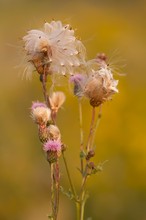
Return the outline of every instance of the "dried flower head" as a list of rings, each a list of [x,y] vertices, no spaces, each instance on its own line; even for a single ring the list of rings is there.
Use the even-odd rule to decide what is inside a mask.
[[[52,163],[56,162],[61,155],[61,142],[59,141],[53,140],[55,141],[49,140],[48,142],[44,144],[43,150],[46,152],[47,152],[47,160],[50,162],[48,163]]]
[[[54,140],[61,140],[61,134],[59,129],[56,125],[52,125],[52,124],[48,127],[49,139]]]
[[[23,41],[25,42],[25,50],[27,53],[27,59],[30,63],[34,65],[35,69],[37,70],[39,74],[43,74],[45,70],[46,74],[57,73],[62,74],[64,75],[68,73],[73,74],[74,70],[85,62],[85,54],[86,54],[84,45],[79,40],[78,41],[74,35],[74,30],[71,29],[69,25],[64,25],[59,21],[52,21],[52,22],[44,24],[44,29],[42,30],[32,30],[28,31],[27,35],[23,37]]]
[[[116,88],[118,84],[118,80],[114,80],[113,76],[110,69],[106,66],[103,67],[102,67],[97,71],[93,71],[92,73],[85,84],[84,91],[84,95],[90,99],[90,104],[95,107],[100,105],[104,102],[108,100],[111,100],[112,96],[114,93],[118,93],[118,89]]]
[[[34,121],[36,123],[40,125],[46,125],[48,122],[49,121],[51,120],[51,111],[48,107],[44,106],[39,106],[34,108],[33,106],[35,105],[33,103],[32,108],[31,114]]]
[[[59,109],[63,104],[66,98],[64,93],[59,91],[57,92],[53,92],[51,96],[49,97],[51,108],[52,111],[56,113],[57,113]]]

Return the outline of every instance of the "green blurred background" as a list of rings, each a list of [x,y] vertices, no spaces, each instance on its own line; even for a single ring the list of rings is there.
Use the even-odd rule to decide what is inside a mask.
[[[94,57],[99,52],[105,52],[111,60],[111,64],[117,62],[116,67],[121,65],[123,58],[126,65],[121,71],[121,73],[126,73],[126,76],[115,76],[119,81],[119,94],[114,97],[113,101],[105,104],[103,108],[103,116],[96,137],[96,155],[94,161],[97,163],[108,160],[104,167],[104,171],[89,179],[88,186],[90,194],[85,210],[85,220],[92,216],[94,220],[146,220],[146,124],[145,108],[146,83],[146,2],[139,0],[91,0],[87,1],[41,0],[0,0],[0,73],[1,77],[0,84],[0,197],[0,220],[46,220],[49,213],[50,199],[49,186],[50,188],[49,167],[42,152],[41,148],[37,135],[37,127],[31,122],[29,110],[32,100],[43,100],[40,84],[38,80],[38,76],[34,75],[32,81],[22,80],[23,69],[14,68],[21,55],[21,39],[28,29],[43,27],[44,20],[50,22],[51,19],[60,20],[64,23],[70,23],[87,48],[89,59]],[[66,85],[66,88],[57,88],[64,90],[67,96],[67,100],[62,111],[59,112],[58,123],[61,130],[64,142],[68,145],[67,156],[71,172],[76,186],[78,187],[80,182],[80,176],[77,170],[79,163],[78,157],[79,151],[79,141],[78,110],[77,100],[72,97],[71,93]],[[59,219],[66,220],[75,220],[75,208],[72,203],[62,194],[60,208]],[[88,133],[88,128],[91,111],[87,101],[84,101],[84,129],[85,137]],[[61,177],[62,185],[67,188],[68,184],[63,164],[61,159]]]

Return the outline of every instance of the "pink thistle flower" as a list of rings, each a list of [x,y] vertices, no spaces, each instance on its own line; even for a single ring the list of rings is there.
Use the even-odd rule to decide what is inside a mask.
[[[76,74],[70,77],[70,82],[73,83],[74,83],[74,95],[75,95],[79,98],[81,98],[83,95],[83,86],[85,82],[86,76],[81,74]]]
[[[81,74],[76,74],[70,77],[70,82],[74,83],[78,83],[84,80],[84,76]]]
[[[44,144],[43,150],[46,152],[50,151],[55,152],[61,152],[61,142],[57,140],[49,140],[48,142]]]
[[[47,152],[47,159],[49,163],[53,163],[56,162],[61,155],[61,142],[58,140],[56,140],[52,141],[54,140],[49,140],[48,142],[44,144],[43,150],[46,152]]]

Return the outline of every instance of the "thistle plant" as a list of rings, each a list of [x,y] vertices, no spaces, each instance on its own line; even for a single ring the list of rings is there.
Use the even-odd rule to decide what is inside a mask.
[[[45,23],[43,30],[32,30],[28,31],[27,35],[23,37],[24,44],[24,48],[26,55],[27,65],[25,70],[28,76],[31,76],[32,71],[38,74],[40,83],[42,86],[42,91],[44,99],[44,102],[32,102],[31,111],[31,116],[38,129],[38,135],[46,158],[50,166],[51,196],[51,212],[48,217],[50,220],[57,220],[59,205],[59,196],[60,192],[65,194],[75,203],[77,211],[77,220],[84,220],[84,208],[88,195],[86,191],[86,186],[88,178],[102,169],[102,164],[94,165],[93,158],[95,154],[94,144],[96,132],[102,113],[102,107],[105,102],[111,100],[113,95],[118,92],[117,86],[118,81],[113,78],[112,70],[108,64],[107,58],[105,54],[98,54],[93,60],[86,60],[86,49],[82,42],[75,37],[74,30],[68,25],[63,25],[61,21],[52,21],[49,23]],[[73,89],[73,98],[76,97],[79,107],[80,146],[79,147],[80,151],[79,158],[80,165],[79,170],[82,180],[80,189],[76,190],[73,183],[72,176],[69,169],[66,157],[66,150],[72,150],[63,142],[61,132],[58,126],[57,121],[58,112],[64,103],[66,98],[65,94],[61,91],[55,91],[54,86],[55,82],[53,79],[56,77],[61,78],[70,84]],[[92,108],[91,122],[89,126],[89,132],[86,143],[83,133],[82,125],[83,123],[82,106],[82,102],[83,98],[89,100],[89,108]],[[67,177],[69,181],[69,190],[65,190],[61,185],[59,159],[63,159],[66,170]],[[53,82],[49,89],[47,88],[47,84],[48,80]]]

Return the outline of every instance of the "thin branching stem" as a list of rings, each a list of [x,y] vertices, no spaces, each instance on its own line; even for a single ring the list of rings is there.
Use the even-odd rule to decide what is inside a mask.
[[[87,178],[88,174],[87,175],[88,168],[88,164],[86,164],[85,170],[83,174],[82,182],[80,191],[79,196],[79,197],[81,201],[83,191],[84,191]]]
[[[65,166],[68,178],[71,190],[73,194],[75,201],[77,201],[77,198],[75,190],[72,182],[70,174],[67,163],[64,153],[63,151],[62,153],[63,159]]]

